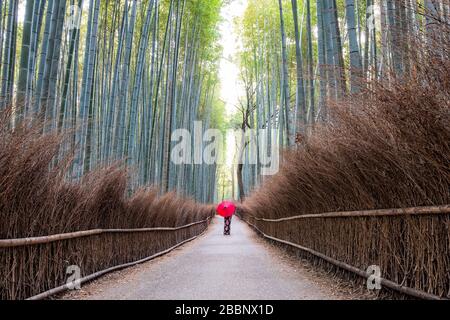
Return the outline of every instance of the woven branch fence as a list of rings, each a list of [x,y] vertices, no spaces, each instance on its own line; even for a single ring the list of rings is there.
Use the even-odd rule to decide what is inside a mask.
[[[65,274],[68,266],[80,266],[82,278],[116,266],[128,264],[149,257],[154,256],[187,241],[201,234],[208,228],[211,217],[204,220],[173,228],[115,229],[104,230],[100,229],[47,236],[21,239],[10,239],[0,240],[0,300],[7,300],[25,299],[64,285],[69,275]]]
[[[351,272],[357,277],[368,278],[366,271],[369,266],[378,266],[381,271],[381,286],[418,298],[431,299],[450,299],[450,204],[445,206],[347,212],[337,212],[313,215],[303,215],[279,219],[266,219],[254,216],[244,211],[240,211],[241,218],[267,238],[276,242],[300,249],[301,255],[320,263],[326,263]]]

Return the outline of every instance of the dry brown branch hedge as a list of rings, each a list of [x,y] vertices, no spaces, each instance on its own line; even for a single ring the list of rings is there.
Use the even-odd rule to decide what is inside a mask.
[[[261,218],[275,219],[305,214],[316,214],[330,212],[445,205],[450,204],[450,43],[444,43],[441,36],[438,43],[424,45],[418,42],[409,46],[414,49],[409,56],[411,72],[407,77],[391,77],[390,84],[384,81],[368,83],[366,91],[337,102],[329,102],[331,121],[325,125],[317,125],[313,134],[296,150],[286,152],[279,173],[268,180],[246,200],[239,210],[247,220],[252,215]],[[304,246],[364,270],[371,265],[380,265],[383,277],[407,286],[443,297],[450,297],[450,214],[429,216],[363,217],[338,217],[330,219],[300,219],[278,223],[251,220],[266,234]],[[449,26],[441,25],[440,34],[450,35]]]
[[[76,183],[68,182],[65,178],[70,162],[70,155],[58,165],[53,164],[65,137],[50,133],[42,136],[40,124],[26,122],[11,129],[11,110],[0,113],[0,239],[12,239],[44,236],[95,229],[128,229],[162,227],[177,227],[203,220],[214,215],[214,207],[197,204],[191,200],[178,197],[174,193],[158,196],[156,189],[141,189],[130,197],[126,196],[127,184],[127,172],[118,164],[91,172]],[[81,266],[82,277],[113,266],[135,261],[155,254],[201,233],[206,228],[207,222],[176,231],[162,231],[131,233],[109,233],[42,244],[0,249],[0,299],[23,299],[64,284],[67,278],[66,267],[73,265]]]

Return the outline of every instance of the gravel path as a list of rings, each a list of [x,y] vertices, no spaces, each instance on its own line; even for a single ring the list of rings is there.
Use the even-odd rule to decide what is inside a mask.
[[[336,293],[331,279],[324,279],[309,269],[297,259],[292,258],[263,240],[243,222],[234,217],[231,227],[231,236],[223,237],[223,219],[216,218],[206,233],[198,239],[179,248],[161,258],[118,272],[106,276],[88,285],[83,286],[82,290],[69,293],[61,297],[65,299],[126,300],[194,300],[201,299],[224,300],[256,300],[347,299],[346,294]]]

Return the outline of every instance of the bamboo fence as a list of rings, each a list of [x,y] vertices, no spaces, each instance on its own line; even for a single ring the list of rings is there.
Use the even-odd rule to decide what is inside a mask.
[[[317,264],[325,263],[347,271],[360,278],[368,279],[371,275],[365,271],[369,266],[378,265],[381,270],[380,282],[382,286],[414,298],[439,300],[450,299],[450,205],[443,206],[374,210],[301,215],[277,219],[268,219],[257,217],[245,212],[240,212],[239,216],[265,238],[298,249],[303,257],[311,259]]]
[[[179,246],[196,238],[206,230],[210,222],[211,216],[206,219],[178,227],[168,227],[133,229],[97,229],[38,237],[0,240],[0,299],[5,300],[30,299],[34,300],[46,298],[66,290],[70,287],[66,282],[67,277],[66,270],[68,266],[76,265],[80,267],[82,274],[81,283],[91,280],[107,273],[150,260],[167,253]]]

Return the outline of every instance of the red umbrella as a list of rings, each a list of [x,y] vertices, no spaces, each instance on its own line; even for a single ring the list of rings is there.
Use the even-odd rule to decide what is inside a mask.
[[[233,216],[236,210],[236,207],[233,202],[229,201],[223,201],[223,202],[219,204],[216,210],[219,215],[225,218]]]

